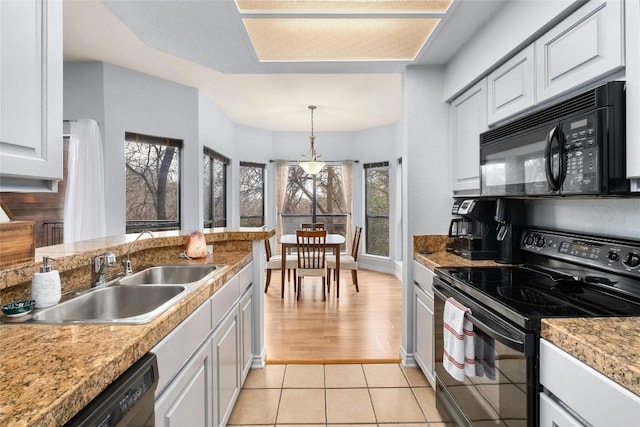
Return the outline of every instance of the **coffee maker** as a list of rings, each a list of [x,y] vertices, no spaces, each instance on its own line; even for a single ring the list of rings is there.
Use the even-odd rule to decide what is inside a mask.
[[[481,199],[454,200],[452,211],[454,217],[451,221],[449,229],[449,241],[446,247],[447,251],[471,260],[493,260],[497,258],[498,254],[497,224],[494,219],[496,212],[496,201]]]

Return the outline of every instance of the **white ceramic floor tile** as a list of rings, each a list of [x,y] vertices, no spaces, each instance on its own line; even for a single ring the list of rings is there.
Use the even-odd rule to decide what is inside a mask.
[[[392,387],[396,388],[401,387],[410,387],[399,365],[394,363],[390,364],[362,364],[363,367],[368,387],[372,388],[387,387]]]
[[[324,388],[325,384],[324,377],[324,365],[320,364],[288,364],[286,368],[283,388]]]
[[[327,423],[375,423],[376,419],[369,394],[368,389],[364,388],[349,388],[345,389],[326,389]]]
[[[358,364],[334,364],[330,365],[325,365],[325,379],[327,388],[366,388],[367,386],[362,365]]]

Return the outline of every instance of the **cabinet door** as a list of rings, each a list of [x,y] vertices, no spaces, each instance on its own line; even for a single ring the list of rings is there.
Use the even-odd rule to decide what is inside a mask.
[[[57,191],[57,181],[63,178],[62,154],[62,1],[23,0],[19,1],[0,1],[0,104],[0,191]]]
[[[252,315],[253,303],[252,292],[252,287],[249,287],[240,301],[241,338],[241,384],[243,383],[252,365],[253,356],[252,351],[253,334]]]
[[[194,355],[175,379],[155,401],[155,425],[163,427],[206,426],[212,426],[212,407],[210,403],[212,394],[211,361],[212,354],[211,349],[211,344],[208,340]]]
[[[414,286],[415,294],[415,300],[414,309],[415,315],[414,334],[415,352],[414,356],[418,364],[433,387],[435,387],[434,358],[434,321],[433,298],[429,296],[418,286]]]
[[[233,408],[234,403],[240,388],[239,345],[239,310],[236,309],[228,314],[214,333],[211,340],[212,344],[213,358],[213,408],[214,424],[216,427],[225,425]]]
[[[532,44],[517,54],[489,75],[487,92],[488,100],[488,124],[490,125],[514,115],[535,104],[535,84],[534,45]]]
[[[486,92],[486,79],[483,80],[471,88],[451,103],[452,173],[452,190],[454,194],[459,193],[463,195],[477,195],[480,191],[479,173],[480,169],[479,162],[479,134],[487,129],[487,122],[486,107],[487,103]]]
[[[584,425],[577,420],[567,411],[563,408],[545,393],[539,393],[540,401],[540,418],[539,427],[583,427]]]
[[[536,56],[537,68],[536,73],[538,102],[548,99],[611,73],[624,66],[624,43],[623,2],[618,0],[609,1],[591,0],[536,41]]]

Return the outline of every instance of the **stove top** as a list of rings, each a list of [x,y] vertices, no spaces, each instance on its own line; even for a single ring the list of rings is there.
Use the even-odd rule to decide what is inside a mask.
[[[523,236],[521,248],[527,253],[525,266],[436,268],[436,274],[449,284],[525,329],[539,330],[541,318],[569,317],[640,316],[640,265],[629,262],[635,255],[640,256],[640,246],[636,246],[635,242],[606,240],[557,232],[526,230]]]

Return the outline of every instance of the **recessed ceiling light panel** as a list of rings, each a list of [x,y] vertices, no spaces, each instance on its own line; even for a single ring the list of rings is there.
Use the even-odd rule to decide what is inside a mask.
[[[394,19],[390,18],[378,19],[361,18],[357,19],[345,18],[320,19],[306,18],[275,19],[261,18],[252,18],[243,20],[259,61],[350,61],[373,60],[413,60],[416,56],[439,21],[431,18]]]

